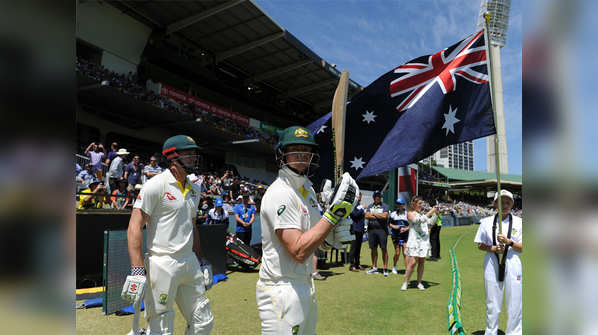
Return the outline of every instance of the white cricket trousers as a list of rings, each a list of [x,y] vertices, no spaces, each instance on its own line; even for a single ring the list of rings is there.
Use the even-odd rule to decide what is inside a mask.
[[[256,286],[256,298],[262,329],[261,335],[276,335],[280,334],[299,335],[315,335],[317,316],[317,306],[313,281],[311,278],[303,282],[291,280],[286,280],[275,282],[264,281],[259,279]]]
[[[148,286],[145,296],[145,316],[148,321],[150,335],[158,334],[163,335],[171,335],[174,331],[174,302],[176,302],[188,325],[185,334],[198,335],[209,334],[213,326],[213,317],[205,291],[204,281],[199,262],[194,253],[180,257],[165,255],[151,255],[147,258],[146,263]]]
[[[508,317],[505,335],[522,335],[522,269],[519,257],[507,257],[506,264],[505,277],[503,282],[498,282],[498,261],[494,253],[487,252],[484,261],[484,274],[487,312],[486,315],[486,326],[485,335],[497,335],[502,302],[504,294]]]

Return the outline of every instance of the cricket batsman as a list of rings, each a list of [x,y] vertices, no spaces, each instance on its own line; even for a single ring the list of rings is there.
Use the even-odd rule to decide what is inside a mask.
[[[263,257],[256,288],[256,297],[263,335],[270,334],[292,334],[315,335],[317,312],[314,284],[310,275],[313,270],[313,253],[326,239],[330,245],[337,244],[335,232],[356,205],[359,189],[354,179],[347,172],[333,191],[326,195],[329,204],[322,216],[312,183],[308,178],[318,166],[319,158],[318,147],[309,129],[293,125],[283,131],[275,148],[275,155],[279,170],[278,178],[269,186],[262,200],[261,217]]]
[[[201,255],[198,232],[194,221],[200,198],[200,192],[190,180],[189,174],[199,174],[200,159],[199,148],[190,136],[178,135],[168,138],[164,143],[162,152],[168,163],[168,169],[147,181],[141,190],[135,203],[130,220],[127,234],[131,271],[123,287],[122,297],[136,305],[144,298],[146,307],[145,314],[148,324],[148,335],[173,335],[175,313],[173,308],[175,300],[187,324],[185,335],[198,335],[209,334],[213,326],[213,318],[206,292],[212,285],[211,267],[204,262],[199,261],[194,251]],[[144,261],[142,254],[142,227],[147,225],[147,254]]]

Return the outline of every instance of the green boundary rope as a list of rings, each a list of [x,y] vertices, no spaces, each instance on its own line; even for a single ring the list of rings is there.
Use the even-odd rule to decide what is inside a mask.
[[[452,280],[452,285],[449,296],[447,308],[448,318],[448,330],[449,334],[465,335],[465,333],[461,317],[462,291],[462,285],[458,265],[454,249],[460,241],[467,233],[463,233],[457,240],[454,245],[449,251],[451,268],[450,268]]]

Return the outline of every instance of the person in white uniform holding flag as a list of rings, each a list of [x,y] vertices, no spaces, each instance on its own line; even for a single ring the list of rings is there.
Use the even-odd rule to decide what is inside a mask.
[[[351,212],[357,201],[359,189],[353,178],[347,173],[343,174],[342,179],[333,191],[326,195],[328,207],[322,216],[312,183],[308,178],[314,169],[318,167],[319,156],[316,151],[318,147],[311,132],[304,127],[293,126],[282,131],[275,149],[279,172],[278,178],[269,186],[262,200],[261,219],[263,256],[256,289],[256,297],[263,335],[270,334],[282,334],[315,335],[317,312],[314,284],[310,275],[313,270],[313,255],[315,250],[322,245],[325,239],[333,246],[336,242],[336,229],[345,221],[350,225],[349,220],[344,220]]]
[[[204,261],[200,262],[195,253],[201,254],[198,231],[194,222],[200,198],[200,189],[189,179],[191,174],[198,173],[200,163],[199,148],[190,136],[178,135],[165,140],[162,152],[168,162],[169,168],[147,181],[143,186],[134,205],[127,233],[129,255],[132,268],[123,288],[122,297],[138,306],[141,299],[145,299],[146,315],[149,335],[169,335],[174,333],[174,304],[175,300],[187,324],[185,335],[199,335],[209,334],[213,326],[213,318],[208,300],[205,293],[212,283],[211,269]],[[147,226],[147,254],[145,261],[142,256],[142,226]]]
[[[522,251],[522,218],[512,215],[511,211],[514,203],[513,194],[506,190],[501,190],[502,228],[502,234],[498,234],[498,214],[482,219],[474,240],[480,250],[485,251],[484,268],[484,277],[486,300],[486,326],[485,335],[496,335],[498,331],[499,317],[501,310],[503,295],[505,295],[506,306],[508,317],[506,335],[515,335],[522,334],[522,270],[521,261],[519,256]],[[497,194],[494,198],[494,206],[497,207]],[[503,257],[507,258],[503,261],[504,267],[500,265]]]

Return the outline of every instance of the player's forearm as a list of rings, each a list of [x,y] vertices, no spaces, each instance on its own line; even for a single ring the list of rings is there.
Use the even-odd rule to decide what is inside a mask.
[[[327,235],[329,234],[333,227],[326,219],[322,218],[318,223],[309,230],[303,233],[298,234],[294,242],[290,244],[287,250],[298,263],[302,264],[310,258],[318,247],[322,244]]]
[[[142,228],[144,224],[144,219],[140,209],[134,209],[132,213],[127,232],[128,248],[131,266],[141,267],[144,266],[142,254],[143,237]]]

